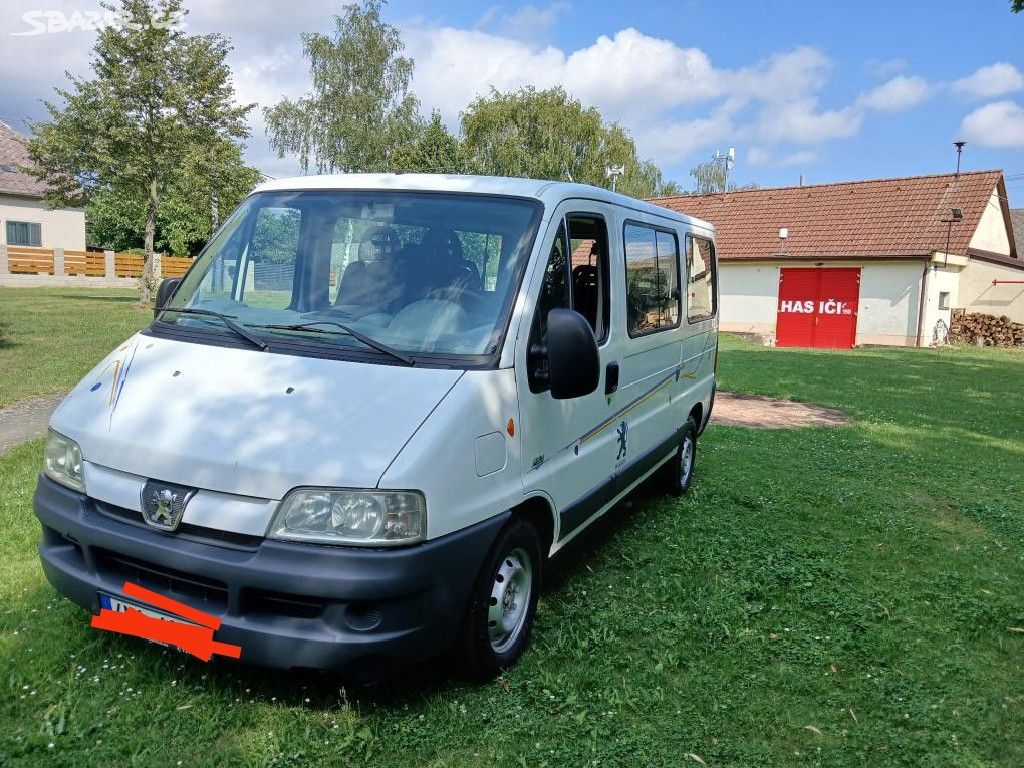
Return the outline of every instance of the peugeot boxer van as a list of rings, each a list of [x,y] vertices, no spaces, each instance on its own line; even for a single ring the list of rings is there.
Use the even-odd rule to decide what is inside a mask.
[[[47,578],[59,592],[89,610],[153,609],[124,593],[126,581],[219,618],[216,640],[239,646],[241,660],[259,665],[355,672],[450,654],[460,668],[477,679],[492,677],[522,656],[531,630],[546,561],[640,483],[653,477],[671,494],[685,493],[693,478],[697,441],[713,409],[717,352],[715,231],[707,223],[596,187],[520,179],[391,174],[306,177],[265,183],[238,206],[183,278],[161,283],[154,322],[119,346],[79,383],[53,414],[34,506],[42,525],[41,558]]]

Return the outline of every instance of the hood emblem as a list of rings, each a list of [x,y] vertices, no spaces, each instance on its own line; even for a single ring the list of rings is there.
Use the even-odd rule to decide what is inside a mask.
[[[196,489],[156,481],[148,479],[141,493],[142,510],[144,522],[151,527],[166,531],[173,531],[177,529],[187,504],[196,493]]]

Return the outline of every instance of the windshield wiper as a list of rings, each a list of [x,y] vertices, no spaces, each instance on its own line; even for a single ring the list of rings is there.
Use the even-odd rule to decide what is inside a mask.
[[[332,326],[340,330],[340,332],[351,336],[366,345],[390,356],[411,367],[418,363],[415,359],[344,324],[334,321],[327,320],[293,324],[269,324],[255,326],[262,328],[281,330],[302,330],[319,333],[335,333],[339,332],[317,327],[324,325]]]
[[[269,344],[263,339],[247,331],[244,326],[233,321],[232,316],[221,313],[215,311],[195,308],[178,308],[168,307],[160,310],[162,315],[165,312],[174,312],[191,315],[206,316],[214,317],[220,319],[224,325],[241,337],[248,341],[256,347],[263,351],[269,351]]]

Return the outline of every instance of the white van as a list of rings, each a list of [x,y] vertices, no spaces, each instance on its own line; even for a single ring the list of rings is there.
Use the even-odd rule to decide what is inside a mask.
[[[697,440],[713,409],[717,355],[716,270],[713,228],[701,221],[591,186],[520,179],[390,174],[307,177],[265,183],[240,205],[182,279],[162,282],[155,321],[111,353],[68,396],[54,414],[35,500],[45,574],[58,591],[91,611],[136,604],[122,590],[126,580],[222,619],[215,639],[241,647],[241,660],[260,665],[354,672],[452,654],[466,674],[486,679],[516,661],[528,642],[545,562],[638,484],[656,473],[668,491],[681,494],[691,483]]]

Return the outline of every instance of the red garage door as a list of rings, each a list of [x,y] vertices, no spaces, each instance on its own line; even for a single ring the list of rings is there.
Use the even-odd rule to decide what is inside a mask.
[[[855,344],[861,268],[781,268],[780,272],[779,297],[776,334],[778,346],[798,347],[851,348]]]

